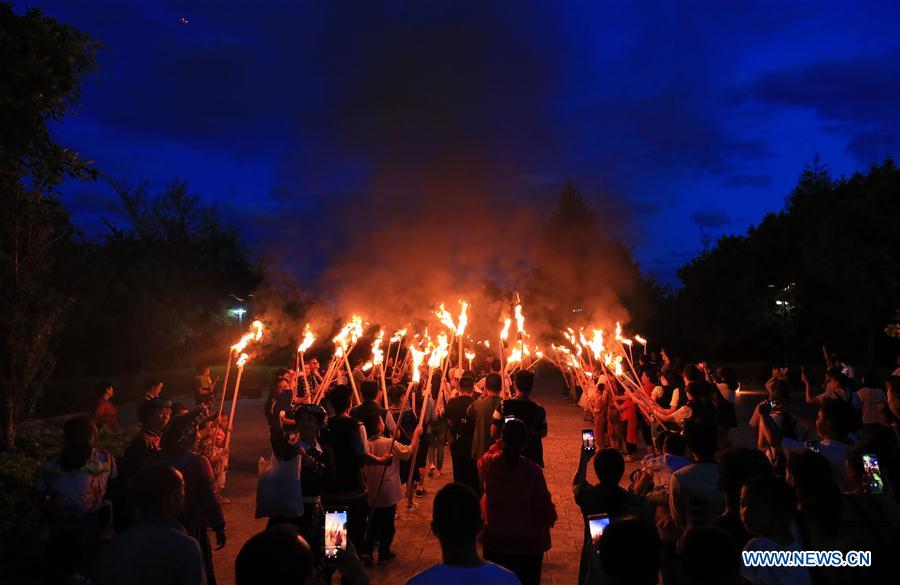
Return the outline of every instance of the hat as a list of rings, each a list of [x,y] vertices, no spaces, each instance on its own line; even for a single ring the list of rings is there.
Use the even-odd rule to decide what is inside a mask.
[[[149,405],[158,408],[172,408],[173,404],[172,400],[156,397],[146,402]]]

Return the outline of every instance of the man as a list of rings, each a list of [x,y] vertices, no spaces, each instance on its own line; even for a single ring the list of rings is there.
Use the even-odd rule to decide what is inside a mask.
[[[659,581],[660,547],[659,538],[652,524],[639,519],[629,518],[610,524],[599,539],[597,555],[604,577],[602,581],[605,585],[656,585]]]
[[[381,418],[388,433],[393,433],[395,426],[395,422],[391,413],[386,409],[379,405],[377,400],[379,392],[379,384],[373,380],[365,380],[360,386],[360,390],[363,402],[350,410],[350,416],[358,421],[363,422],[369,417],[373,415],[377,415]]]
[[[481,510],[477,497],[471,489],[461,483],[452,483],[443,487],[435,496],[433,510],[432,531],[440,542],[442,554],[442,562],[422,571],[406,581],[406,585],[458,584],[463,582],[467,585],[520,585],[519,579],[509,571],[489,562],[485,562],[479,555],[477,549],[476,538],[482,527]]]
[[[500,406],[493,414],[494,423],[491,430],[492,438],[498,439],[506,416],[512,416],[524,422],[529,432],[522,456],[524,456],[541,467],[544,467],[542,438],[547,436],[548,432],[547,416],[544,408],[530,398],[534,383],[534,375],[531,371],[521,370],[515,376],[515,397],[503,400]]]
[[[603,449],[595,453],[582,449],[579,466],[573,479],[573,490],[575,502],[582,511],[584,522],[583,542],[579,573],[579,583],[596,583],[601,578],[597,555],[593,552],[593,546],[587,518],[596,514],[607,514],[611,520],[620,520],[629,516],[636,516],[647,522],[651,520],[650,509],[644,499],[628,492],[619,485],[625,470],[625,462],[621,454],[616,449]],[[589,484],[586,477],[588,463],[593,456],[593,469],[600,483],[595,485]]]
[[[468,415],[468,410],[474,400],[474,381],[472,377],[466,376],[461,379],[458,386],[459,394],[448,401],[445,410],[448,426],[448,438],[453,470],[453,480],[471,487],[476,493],[480,493],[476,461],[472,457],[472,447],[474,428],[474,422]]]
[[[813,395],[810,381],[805,371],[802,371],[801,378],[805,386],[805,399],[808,404],[816,404],[821,405],[827,400],[837,400],[846,402],[859,410],[861,407],[861,402],[857,394],[850,390],[850,379],[836,367],[826,370],[825,381],[823,392]]]
[[[107,545],[98,562],[92,577],[92,583],[99,585],[158,585],[162,584],[185,585],[205,585],[207,581],[200,549],[198,542],[187,534],[177,520],[183,508],[185,497],[185,488],[182,474],[169,466],[149,466],[138,474],[133,484],[140,514],[140,518],[136,524]]]
[[[494,423],[493,415],[500,403],[501,381],[500,374],[492,373],[485,378],[484,391],[483,395],[471,404],[468,410],[467,417],[471,418],[474,422],[473,441],[471,455],[473,460],[477,461],[483,454],[487,452],[493,443],[491,430]]]
[[[319,440],[321,444],[330,447],[334,454],[335,475],[325,483],[322,500],[326,508],[333,506],[348,508],[348,538],[358,548],[362,547],[366,520],[368,512],[367,490],[363,469],[364,464],[389,466],[393,461],[393,456],[389,454],[379,457],[369,454],[366,449],[367,438],[364,425],[349,415],[352,395],[352,389],[346,385],[339,385],[329,393],[328,399],[336,414],[329,418]]]
[[[203,366],[198,366],[196,370],[197,374],[194,379],[194,391],[195,405],[207,404],[213,401],[215,381],[211,378],[209,367]]]
[[[670,485],[669,499],[670,513],[677,526],[687,530],[694,526],[707,524],[720,516],[724,509],[724,499],[718,489],[719,476],[717,463],[713,457],[716,451],[718,442],[718,429],[711,421],[686,421],[685,432],[687,445],[692,457],[692,463],[673,473]]]

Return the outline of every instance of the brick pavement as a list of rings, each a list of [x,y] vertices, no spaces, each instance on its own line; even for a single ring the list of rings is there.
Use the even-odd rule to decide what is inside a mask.
[[[549,434],[544,440],[545,462],[545,476],[560,518],[552,530],[552,548],[545,556],[542,583],[557,585],[576,583],[583,527],[581,514],[572,497],[571,482],[579,455],[581,429],[586,427],[581,411],[563,398],[556,383],[551,380],[537,380],[534,398],[548,409]],[[265,527],[265,520],[254,519],[257,459],[270,453],[261,400],[242,400],[239,404],[232,450],[231,468],[225,493],[232,501],[225,508],[229,539],[226,548],[214,554],[217,580],[221,585],[230,585],[234,582],[233,567],[235,557],[243,543],[251,536]],[[440,546],[430,530],[430,518],[434,493],[452,478],[449,452],[446,452],[444,476],[428,480],[426,497],[416,499],[419,509],[409,512],[401,502],[394,549],[398,556],[394,562],[384,567],[374,567],[369,572],[373,585],[402,584],[408,577],[440,560]],[[739,420],[748,420],[750,399],[739,400]],[[636,465],[627,464],[625,479]],[[742,437],[741,443],[750,443],[751,437]]]

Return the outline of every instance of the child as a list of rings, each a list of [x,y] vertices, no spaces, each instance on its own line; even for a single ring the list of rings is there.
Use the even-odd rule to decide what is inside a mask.
[[[392,453],[395,459],[389,466],[377,465],[366,465],[365,470],[369,504],[373,508],[369,525],[366,532],[360,557],[365,565],[371,565],[373,561],[374,544],[377,539],[379,545],[378,563],[384,564],[393,560],[397,555],[389,550],[395,534],[395,524],[396,504],[401,498],[401,484],[399,460],[409,460],[416,447],[422,432],[422,427],[417,426],[412,438],[412,443],[408,446],[384,436],[384,423],[379,415],[370,415],[364,421],[368,438],[366,450],[377,458]]]

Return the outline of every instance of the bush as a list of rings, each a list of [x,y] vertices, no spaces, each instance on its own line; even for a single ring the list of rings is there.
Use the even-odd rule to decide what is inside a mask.
[[[20,432],[15,450],[0,453],[0,564],[4,572],[4,582],[37,582],[41,574],[41,543],[36,539],[40,525],[40,510],[35,491],[35,482],[39,469],[48,457],[60,451],[62,444],[62,423],[51,426],[34,427]],[[101,431],[96,444],[119,458],[122,454],[137,430],[135,426],[116,433]]]

